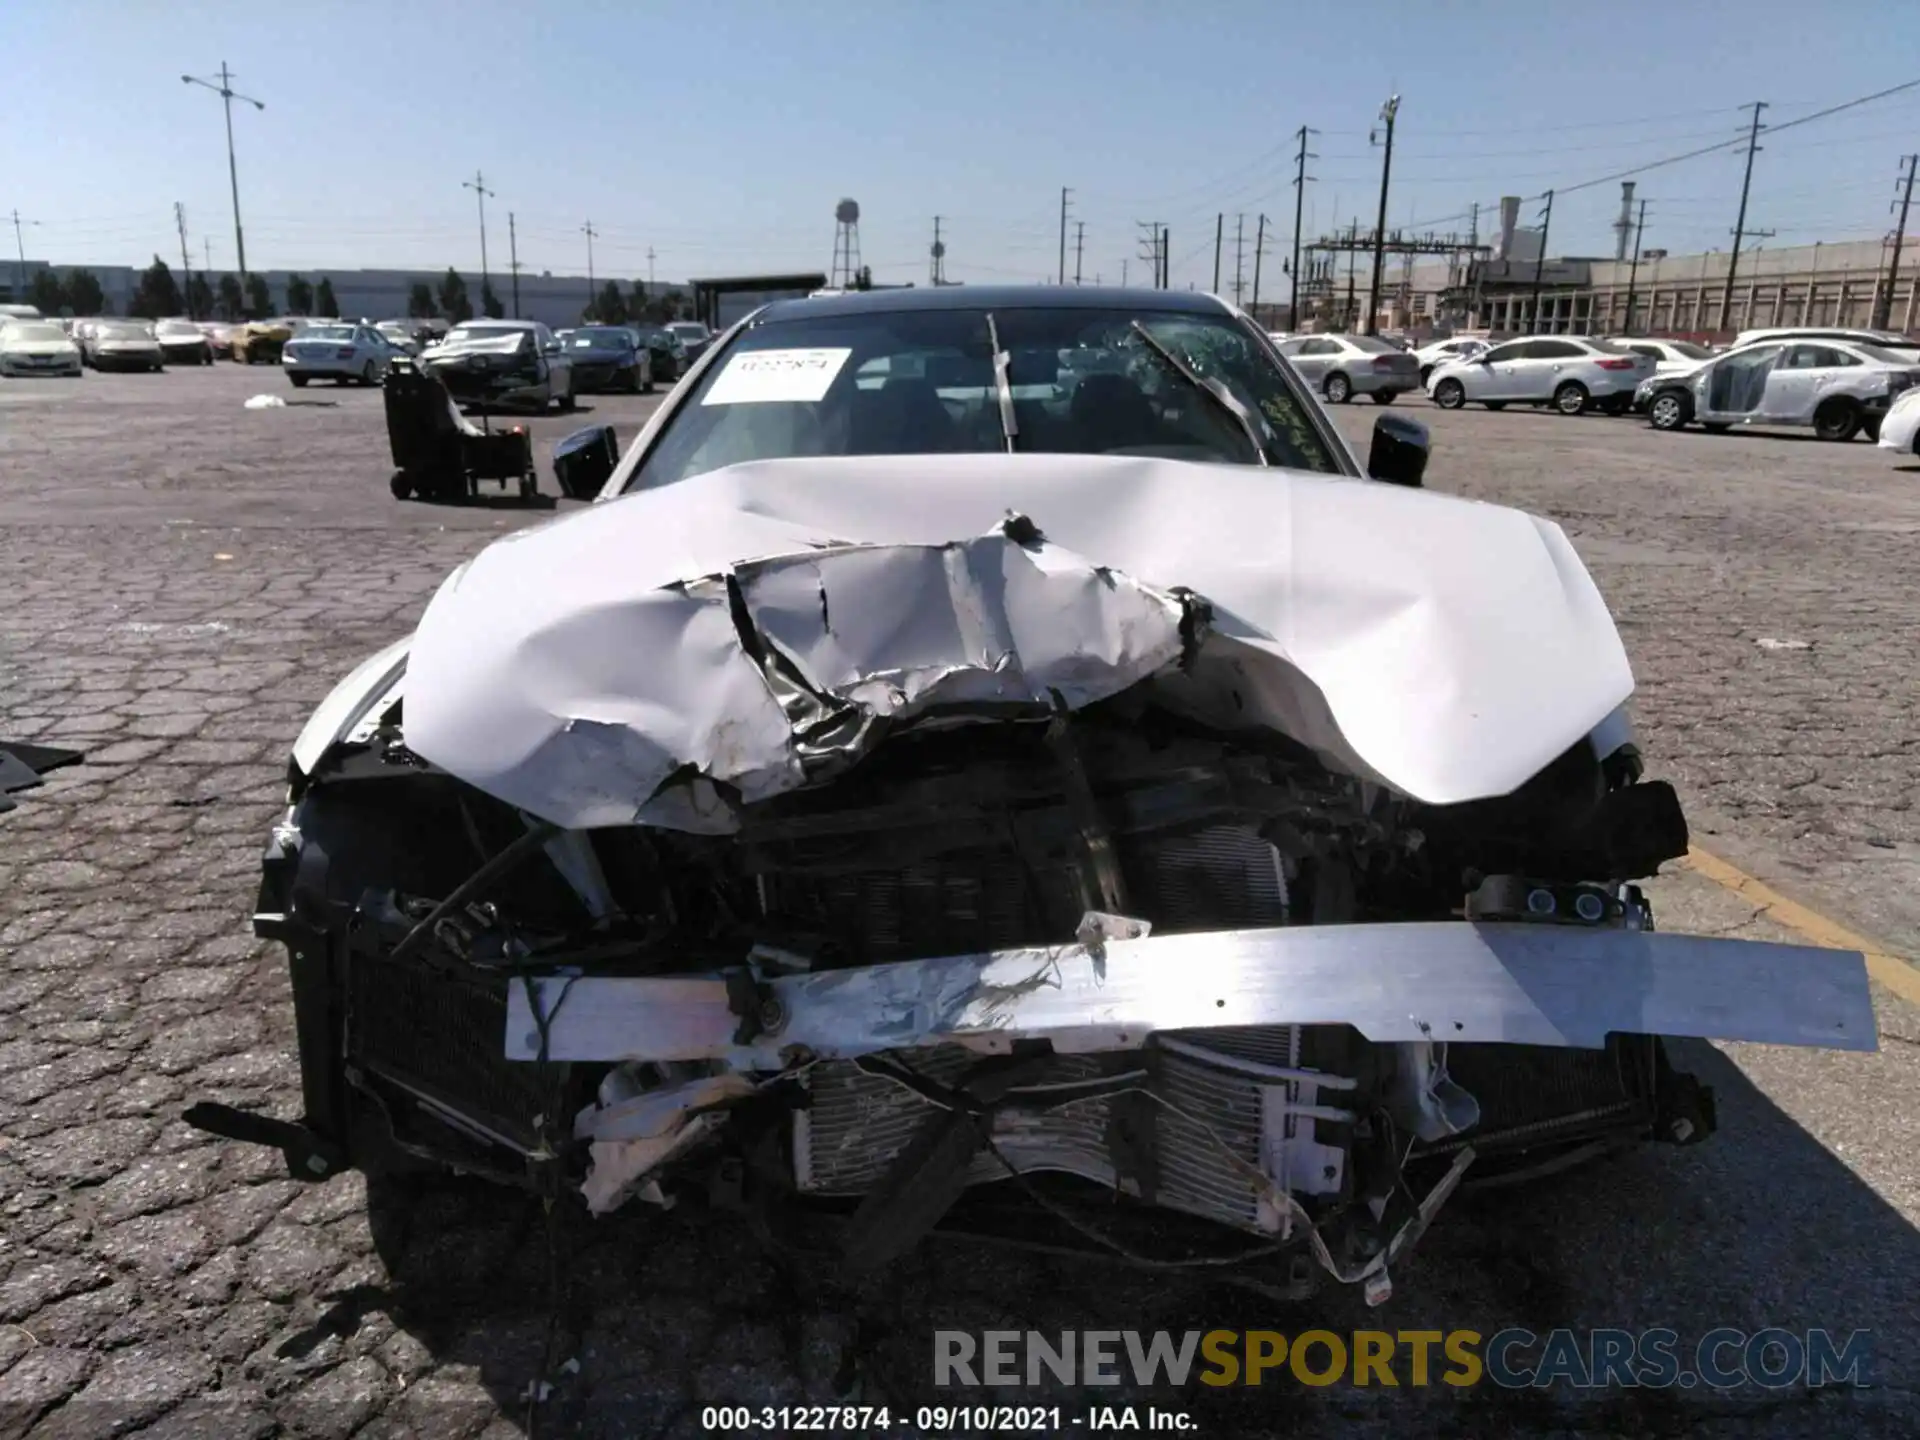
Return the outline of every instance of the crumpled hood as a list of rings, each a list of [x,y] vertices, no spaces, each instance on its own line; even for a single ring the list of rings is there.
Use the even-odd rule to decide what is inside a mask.
[[[523,344],[523,336],[518,333],[503,333],[495,337],[439,344],[425,351],[421,358],[425,362],[457,360],[468,356],[487,355],[510,355],[515,353]]]
[[[424,615],[407,664],[405,730],[411,750],[488,793],[569,828],[638,823],[716,832],[732,828],[731,806],[807,785],[857,757],[894,721],[931,709],[1061,703],[1077,709],[1150,677],[1169,703],[1225,726],[1266,725],[1315,748],[1333,765],[1431,803],[1452,803],[1510,793],[1602,723],[1632,693],[1631,669],[1604,602],[1559,526],[1515,510],[1355,479],[1144,458],[970,455],[772,461],[741,465],[601,504],[497,542],[445,581]]]

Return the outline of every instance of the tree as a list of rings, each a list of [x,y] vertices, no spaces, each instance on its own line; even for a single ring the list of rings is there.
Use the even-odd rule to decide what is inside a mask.
[[[189,279],[186,289],[187,310],[190,316],[197,318],[210,318],[214,312],[214,293],[204,272],[195,272]]]
[[[148,319],[157,319],[181,313],[183,307],[179,288],[165,262],[156,255],[153,264],[142,272],[128,309],[130,315]]]
[[[454,268],[450,266],[439,286],[438,302],[441,314],[452,323],[460,323],[473,318],[473,310],[464,280]]]
[[[325,317],[339,317],[339,306],[330,279],[323,276],[318,282],[314,296],[314,305],[318,314]]]
[[[273,313],[273,304],[271,295],[265,279],[256,272],[246,276],[245,287],[246,300],[245,311],[250,318],[261,319],[269,318]]]
[[[36,271],[28,291],[27,300],[41,311],[43,315],[56,315],[68,306],[69,298],[65,288],[56,272],[49,268]]]
[[[601,292],[587,308],[583,317],[589,321],[607,325],[626,325],[631,317],[626,300],[617,282],[611,279],[606,282]]]
[[[499,319],[504,317],[504,306],[494,292],[489,279],[483,280],[482,299],[482,311],[488,319]]]
[[[67,300],[76,316],[99,316],[108,314],[110,310],[98,280],[90,270],[74,269],[69,271],[64,288]]]
[[[314,297],[312,285],[298,274],[290,274],[286,283],[286,307],[289,314],[303,316],[312,314]]]
[[[242,316],[245,304],[240,284],[233,274],[221,274],[217,284],[218,306],[221,318],[230,321],[238,320]]]
[[[425,319],[436,318],[438,311],[432,293],[431,287],[425,282],[414,282],[410,288],[407,313],[410,319]]]

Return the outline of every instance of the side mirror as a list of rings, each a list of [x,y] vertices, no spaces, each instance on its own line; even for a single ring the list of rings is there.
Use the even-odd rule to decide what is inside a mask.
[[[1389,414],[1376,419],[1368,460],[1368,473],[1374,480],[1415,488],[1421,487],[1431,450],[1429,430],[1420,422],[1404,416]]]

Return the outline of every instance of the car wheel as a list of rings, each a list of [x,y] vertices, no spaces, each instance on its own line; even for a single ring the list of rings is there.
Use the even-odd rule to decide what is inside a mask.
[[[1563,415],[1576,416],[1582,414],[1588,409],[1590,402],[1590,394],[1581,383],[1569,381],[1556,388],[1553,397],[1553,405]]]
[[[1860,428],[1862,420],[1857,407],[1848,399],[1831,399],[1820,406],[1815,412],[1814,427],[1816,435],[1823,440],[1841,442],[1851,440]]]
[[[1867,441],[1872,444],[1877,444],[1880,437],[1880,417],[1870,417],[1863,422],[1862,431]]]
[[[295,388],[305,388],[311,377],[304,375],[294,374],[290,374],[288,378]]]
[[[390,490],[395,499],[404,501],[412,496],[414,487],[412,480],[408,472],[404,470],[396,470],[390,480]]]
[[[576,398],[574,393],[572,378],[570,374],[566,389],[559,401],[559,408],[562,413],[573,413],[576,408]]]
[[[1455,410],[1464,406],[1466,399],[1464,385],[1458,379],[1444,379],[1433,389],[1432,396],[1433,403],[1440,408],[1448,410]]]
[[[1684,396],[1677,392],[1658,393],[1650,402],[1648,412],[1649,422],[1654,429],[1665,431],[1675,431],[1684,428],[1689,417],[1688,412],[1689,408]]]
[[[376,362],[370,359],[365,364],[360,375],[360,385],[367,387],[371,387],[377,384],[377,369]]]
[[[1372,397],[1374,404],[1383,406],[1392,404],[1399,392],[1391,390],[1382,390],[1373,393]]]
[[[1324,383],[1324,392],[1326,400],[1333,404],[1344,404],[1350,402],[1352,395],[1351,381],[1342,373],[1334,372],[1327,377]]]

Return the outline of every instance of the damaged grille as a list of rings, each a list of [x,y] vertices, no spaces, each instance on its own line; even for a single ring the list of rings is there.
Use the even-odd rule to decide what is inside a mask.
[[[1168,1036],[1180,1049],[1054,1056],[1041,1077],[1022,1089],[985,1124],[990,1146],[975,1157],[964,1178],[969,1185],[1005,1180],[1010,1172],[1064,1171],[1149,1202],[1246,1231],[1273,1233],[1285,1229],[1284,1215],[1265,1198],[1272,1185],[1316,1195],[1336,1192],[1344,1175],[1342,1123],[1292,1114],[1295,1106],[1314,1103],[1314,1085],[1279,1080],[1218,1047],[1216,1031]],[[816,1065],[809,1077],[810,1107],[795,1113],[793,1135],[796,1182],[803,1191],[825,1195],[859,1195],[876,1187],[922,1126],[942,1113],[937,1103],[912,1088],[849,1062]],[[893,1057],[917,1076],[951,1087],[981,1058],[960,1046],[900,1052]],[[1298,1052],[1299,1031],[1219,1032],[1238,1048],[1285,1056]],[[1054,1104],[1053,1096],[1066,1087],[1084,1086],[1104,1078],[1120,1089]]]
[[[349,1061],[427,1103],[442,1119],[480,1131],[524,1151],[538,1144],[538,1117],[553,1106],[555,1074],[566,1067],[505,1061],[500,1048],[506,1025],[505,982],[484,984],[420,967],[357,959],[348,969],[347,1051]]]

